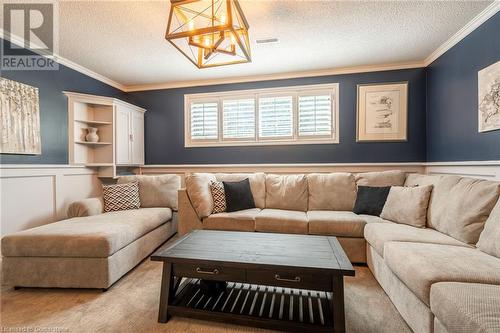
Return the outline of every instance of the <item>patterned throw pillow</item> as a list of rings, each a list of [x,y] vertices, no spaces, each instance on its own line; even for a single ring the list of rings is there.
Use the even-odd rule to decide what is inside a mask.
[[[140,206],[139,189],[137,181],[128,183],[111,185],[103,185],[104,212],[118,211],[121,210],[138,209]]]
[[[224,212],[226,211],[226,202],[224,186],[222,182],[216,181],[211,181],[210,185],[210,189],[212,194],[213,202],[213,207],[212,214]]]

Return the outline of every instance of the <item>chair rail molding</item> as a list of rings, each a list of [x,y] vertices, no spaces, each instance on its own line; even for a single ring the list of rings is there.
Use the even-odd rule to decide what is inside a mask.
[[[66,209],[71,202],[101,194],[101,185],[95,170],[81,166],[60,165],[12,164],[2,164],[0,168],[0,199],[1,203],[0,236],[60,220],[66,218]]]

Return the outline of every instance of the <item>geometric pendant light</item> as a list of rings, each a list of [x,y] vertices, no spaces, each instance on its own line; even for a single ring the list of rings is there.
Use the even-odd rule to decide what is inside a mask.
[[[249,26],[238,0],[171,0],[171,6],[168,20],[168,24],[165,38],[195,65],[199,68],[204,68],[250,62],[251,58],[249,37],[248,32]]]

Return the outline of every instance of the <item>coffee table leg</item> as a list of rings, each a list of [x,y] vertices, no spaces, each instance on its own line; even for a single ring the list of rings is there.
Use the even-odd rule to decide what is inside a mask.
[[[159,309],[158,322],[162,323],[166,323],[169,319],[168,310],[168,305],[171,301],[173,297],[171,290],[173,286],[172,263],[164,262],[163,264],[163,268],[161,286],[160,298]]]
[[[334,333],[341,333],[345,332],[345,320],[344,297],[344,290],[343,275],[333,276],[333,284],[332,307],[333,315]]]

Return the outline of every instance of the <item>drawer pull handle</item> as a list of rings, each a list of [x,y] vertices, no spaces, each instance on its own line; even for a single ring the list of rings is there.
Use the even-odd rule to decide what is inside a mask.
[[[276,274],[275,277],[275,279],[279,281],[294,282],[301,282],[301,278],[297,276],[294,278],[293,279],[281,278],[280,275]]]
[[[196,272],[202,274],[206,274],[215,275],[219,273],[219,270],[217,269],[212,270],[214,271],[205,271],[203,270],[199,267],[197,267],[196,270]]]

